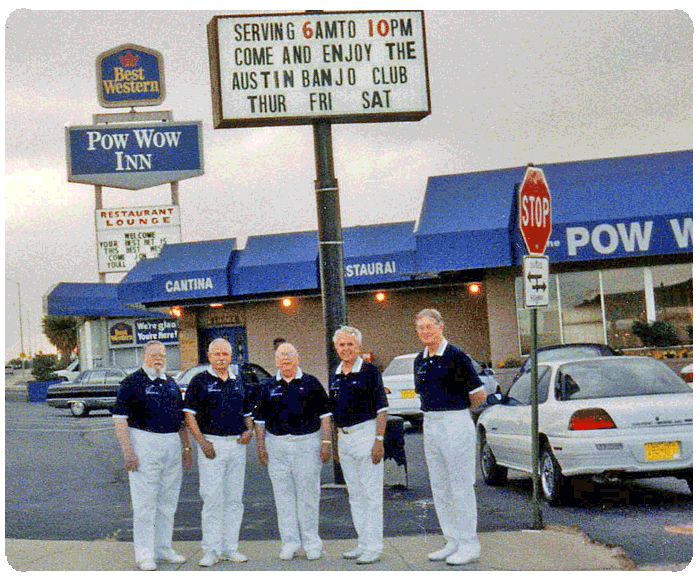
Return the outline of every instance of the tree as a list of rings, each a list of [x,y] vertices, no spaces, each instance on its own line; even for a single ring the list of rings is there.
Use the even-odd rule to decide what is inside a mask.
[[[44,316],[42,319],[43,332],[51,344],[61,353],[63,360],[67,360],[70,356],[73,350],[77,347],[78,341],[78,332],[79,322],[77,318],[70,316]]]

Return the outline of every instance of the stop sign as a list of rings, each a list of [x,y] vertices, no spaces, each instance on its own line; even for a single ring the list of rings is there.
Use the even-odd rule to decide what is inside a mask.
[[[544,254],[552,230],[551,195],[542,170],[534,167],[528,167],[519,189],[518,199],[519,207],[519,228],[529,254]]]

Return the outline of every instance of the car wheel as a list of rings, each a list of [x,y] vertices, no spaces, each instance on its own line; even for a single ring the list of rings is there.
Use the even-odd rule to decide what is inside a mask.
[[[498,465],[487,441],[483,431],[479,433],[479,462],[481,473],[485,483],[490,486],[499,486],[505,483],[507,476],[507,468]]]
[[[693,475],[692,470],[687,474],[685,476],[685,480],[692,495],[693,491]]]
[[[70,403],[70,410],[73,416],[78,417],[83,417],[88,415],[89,411],[85,403],[81,401],[75,401]]]
[[[542,447],[540,457],[540,481],[542,496],[545,501],[551,506],[556,506],[564,503],[564,497],[568,482],[562,474],[560,466],[548,445],[544,444]]]

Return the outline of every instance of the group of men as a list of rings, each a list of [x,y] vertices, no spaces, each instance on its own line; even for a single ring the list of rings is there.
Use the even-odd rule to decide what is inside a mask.
[[[223,560],[245,562],[248,558],[237,549],[243,513],[243,493],[247,445],[255,435],[258,461],[267,468],[272,485],[281,542],[280,560],[290,560],[303,551],[308,560],[319,560],[323,545],[319,533],[320,480],[322,465],[335,455],[346,481],[353,524],[357,533],[357,546],[342,555],[363,565],[379,561],[383,550],[383,480],[384,438],[388,403],[379,369],[361,358],[362,336],[358,329],[343,325],[332,338],[341,363],[331,375],[328,393],[316,377],[301,371],[299,353],[291,343],[281,342],[275,350],[276,375],[252,395],[232,365],[232,349],[227,339],[214,339],[208,350],[209,367],[191,380],[183,401],[177,384],[165,372],[166,354],[164,345],[153,341],[144,346],[143,367],[122,381],[114,411],[114,426],[128,472],[133,513],[135,558],[140,570],[155,570],[157,560],[183,564],[187,559],[172,549],[172,532],[183,472],[192,466],[191,438],[195,440],[202,501],[202,556],[199,565],[207,568]],[[444,322],[438,310],[424,309],[415,317],[416,332],[424,347],[414,362],[415,384],[424,416],[424,448],[437,515],[447,545],[428,555],[429,559],[457,566],[476,560],[480,555],[474,487],[475,428],[469,413],[485,400],[483,385],[463,351],[443,338]]]

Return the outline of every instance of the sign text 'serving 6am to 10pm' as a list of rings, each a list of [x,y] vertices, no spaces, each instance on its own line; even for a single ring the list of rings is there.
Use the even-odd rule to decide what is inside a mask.
[[[333,123],[346,122],[410,121],[421,119],[430,113],[426,46],[422,11],[407,12],[361,12],[240,16],[214,16],[208,27],[215,128],[230,127],[305,124],[321,118]]]

